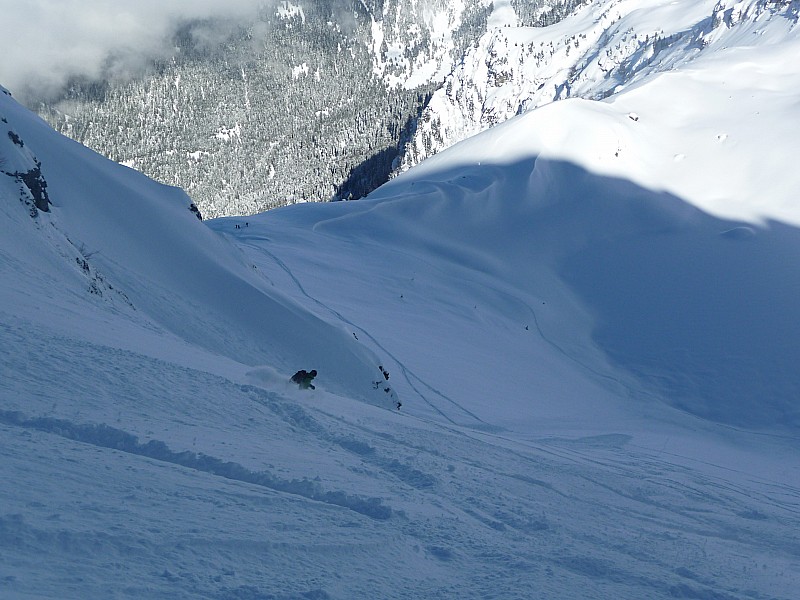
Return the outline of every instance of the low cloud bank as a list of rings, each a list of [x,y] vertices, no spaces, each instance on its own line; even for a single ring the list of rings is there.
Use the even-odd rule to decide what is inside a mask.
[[[227,24],[252,22],[265,0],[138,0],[134,2],[120,2],[116,0],[0,0],[0,83],[22,101],[51,96],[58,93],[71,78],[127,77],[140,72],[154,59],[168,57],[174,51],[173,38],[178,29],[190,22],[201,20],[220,20]],[[204,39],[214,38],[213,30],[205,29],[202,35]]]

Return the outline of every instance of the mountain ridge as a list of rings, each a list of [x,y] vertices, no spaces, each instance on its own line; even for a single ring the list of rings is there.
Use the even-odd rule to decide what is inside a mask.
[[[297,202],[360,198],[386,181],[401,163],[409,139],[414,136],[420,114],[431,94],[487,26],[492,6],[481,0],[454,3],[435,0],[354,3],[309,1],[298,3],[284,2],[260,11],[258,20],[233,27],[224,20],[215,33],[214,21],[187,24],[176,33],[174,57],[156,61],[145,75],[126,79],[74,76],[62,98],[31,99],[28,104],[48,120],[55,128],[116,161],[141,170],[160,181],[186,189],[207,217],[251,213]],[[538,0],[533,5],[542,11],[548,5],[548,22],[560,20],[575,3],[571,0],[546,3]]]
[[[598,100],[615,96],[643,80],[655,77],[731,45],[746,48],[746,35],[757,35],[761,22],[779,17],[796,24],[800,8],[793,0],[779,2],[718,0],[681,4],[660,1],[654,6],[643,7],[641,1],[603,1],[590,3],[565,20],[545,29],[519,27],[516,14],[509,15],[483,36],[434,96],[422,115],[419,126],[403,160],[404,169],[440,150],[522,112],[567,98]]]

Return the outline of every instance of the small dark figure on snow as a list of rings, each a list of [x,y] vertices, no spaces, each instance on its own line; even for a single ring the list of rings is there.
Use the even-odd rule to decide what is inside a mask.
[[[310,372],[305,370],[301,370],[295,373],[291,378],[293,382],[299,385],[300,389],[310,389],[314,390],[316,388],[312,383],[313,379],[317,376],[317,372],[314,368]]]

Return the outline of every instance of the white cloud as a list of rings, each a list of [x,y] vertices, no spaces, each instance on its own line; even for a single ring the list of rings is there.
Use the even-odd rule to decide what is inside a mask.
[[[171,51],[170,38],[181,24],[194,19],[220,18],[230,20],[253,19],[262,0],[0,0],[0,83],[19,97],[40,96],[55,92],[72,76],[81,75],[92,77],[108,73],[123,75],[136,71],[154,57],[168,56]]]

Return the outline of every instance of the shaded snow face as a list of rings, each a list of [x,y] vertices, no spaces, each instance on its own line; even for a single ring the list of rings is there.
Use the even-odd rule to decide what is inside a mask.
[[[775,221],[762,226],[712,216],[677,196],[648,189],[619,177],[597,175],[571,162],[525,156],[523,151],[490,161],[477,146],[493,151],[492,137],[484,136],[392,181],[366,201],[273,212],[258,221],[260,236],[271,241],[264,254],[275,252],[276,240],[287,240],[299,254],[288,257],[299,277],[305,267],[298,248],[324,247],[352,276],[343,282],[334,274],[303,290],[356,326],[368,321],[372,303],[381,307],[372,332],[388,354],[404,359],[392,372],[412,373],[442,394],[420,393],[418,385],[396,383],[407,401],[434,403],[436,412],[457,422],[530,431],[573,423],[613,424],[658,404],[718,423],[754,429],[799,430],[796,404],[800,375],[795,366],[800,358],[800,229]],[[512,147],[513,124],[494,129],[496,136]],[[359,280],[381,282],[380,287],[358,289]],[[270,269],[270,256],[258,268]]]
[[[670,195],[651,193],[624,182],[592,180],[587,174],[576,173],[570,182],[587,181],[593,189],[592,197],[574,203],[574,211],[583,223],[592,220],[583,247],[564,261],[560,273],[596,317],[592,337],[617,366],[633,374],[667,402],[709,420],[749,428],[800,427],[800,413],[795,402],[800,390],[800,311],[797,307],[800,284],[800,229],[775,221],[759,226],[715,218]]]

